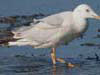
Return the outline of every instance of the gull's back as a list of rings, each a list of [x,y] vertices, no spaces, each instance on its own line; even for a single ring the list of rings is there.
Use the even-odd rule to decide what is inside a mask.
[[[72,12],[64,12],[56,14],[43,18],[43,19],[36,20],[40,22],[36,23],[31,23],[31,26],[27,27],[23,27],[15,31],[12,32],[16,33],[14,34],[19,33],[23,34],[23,35],[18,38],[22,37],[26,36],[24,37],[29,36],[31,36],[31,34],[33,34],[32,36],[35,37],[34,36],[34,32],[35,34],[36,36],[39,36],[37,35],[36,34],[38,34],[38,33],[42,34],[42,31],[46,33],[48,33],[44,31],[46,30],[47,31],[52,31],[52,29],[56,29],[62,27],[63,25],[63,24],[67,26],[69,26],[72,20]],[[29,33],[27,34],[24,33]],[[41,33],[39,32],[41,31]]]

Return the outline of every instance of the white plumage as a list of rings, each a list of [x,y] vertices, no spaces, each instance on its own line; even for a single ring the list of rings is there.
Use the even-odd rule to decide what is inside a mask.
[[[29,27],[23,27],[15,31],[11,31],[15,34],[14,38],[21,38],[21,39],[14,42],[9,42],[9,45],[16,45],[20,46],[25,45],[30,45],[34,47],[35,48],[51,48],[56,47],[60,45],[65,45],[63,44],[68,43],[74,39],[82,34],[86,30],[88,25],[87,24],[87,20],[85,19],[92,18],[96,18],[100,19],[96,13],[86,4],[82,4],[78,6],[72,11],[67,11],[56,14],[46,17],[42,19],[36,20],[37,23],[31,23],[31,26]]]

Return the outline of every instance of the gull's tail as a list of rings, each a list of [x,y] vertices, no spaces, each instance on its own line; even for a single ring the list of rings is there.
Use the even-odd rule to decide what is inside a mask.
[[[20,38],[14,38],[16,35],[10,31],[0,31],[0,34],[4,34],[2,35],[0,35],[0,46],[5,46],[6,44],[6,46],[19,45],[26,45],[24,44],[26,43],[21,41],[26,41]],[[19,42],[19,40],[20,40],[20,41]]]
[[[0,45],[8,45],[8,44],[11,40],[13,42],[19,40],[12,37],[15,35],[10,31],[0,31]]]
[[[30,43],[31,42],[27,39],[21,37],[24,36],[20,34],[22,33],[17,32],[7,31],[4,31],[0,32],[0,46],[20,46],[29,45]],[[2,32],[3,36],[1,34]]]

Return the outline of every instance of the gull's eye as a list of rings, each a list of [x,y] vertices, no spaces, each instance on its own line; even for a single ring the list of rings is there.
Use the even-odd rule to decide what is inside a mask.
[[[89,9],[86,9],[86,12],[89,12]]]

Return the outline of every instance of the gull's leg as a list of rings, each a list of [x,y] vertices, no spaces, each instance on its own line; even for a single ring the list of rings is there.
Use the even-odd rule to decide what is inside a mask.
[[[52,48],[51,54],[51,58],[54,65],[56,64],[56,48]]]
[[[75,65],[70,63],[70,62],[67,63],[64,59],[60,58],[55,59],[59,62],[66,64],[69,68],[71,68],[75,66]]]
[[[51,58],[54,65],[56,64],[56,61],[60,62],[65,64],[70,68],[74,67],[76,65],[69,63],[71,62],[66,62],[64,59],[60,58],[56,58],[56,48],[52,48],[51,54]]]

